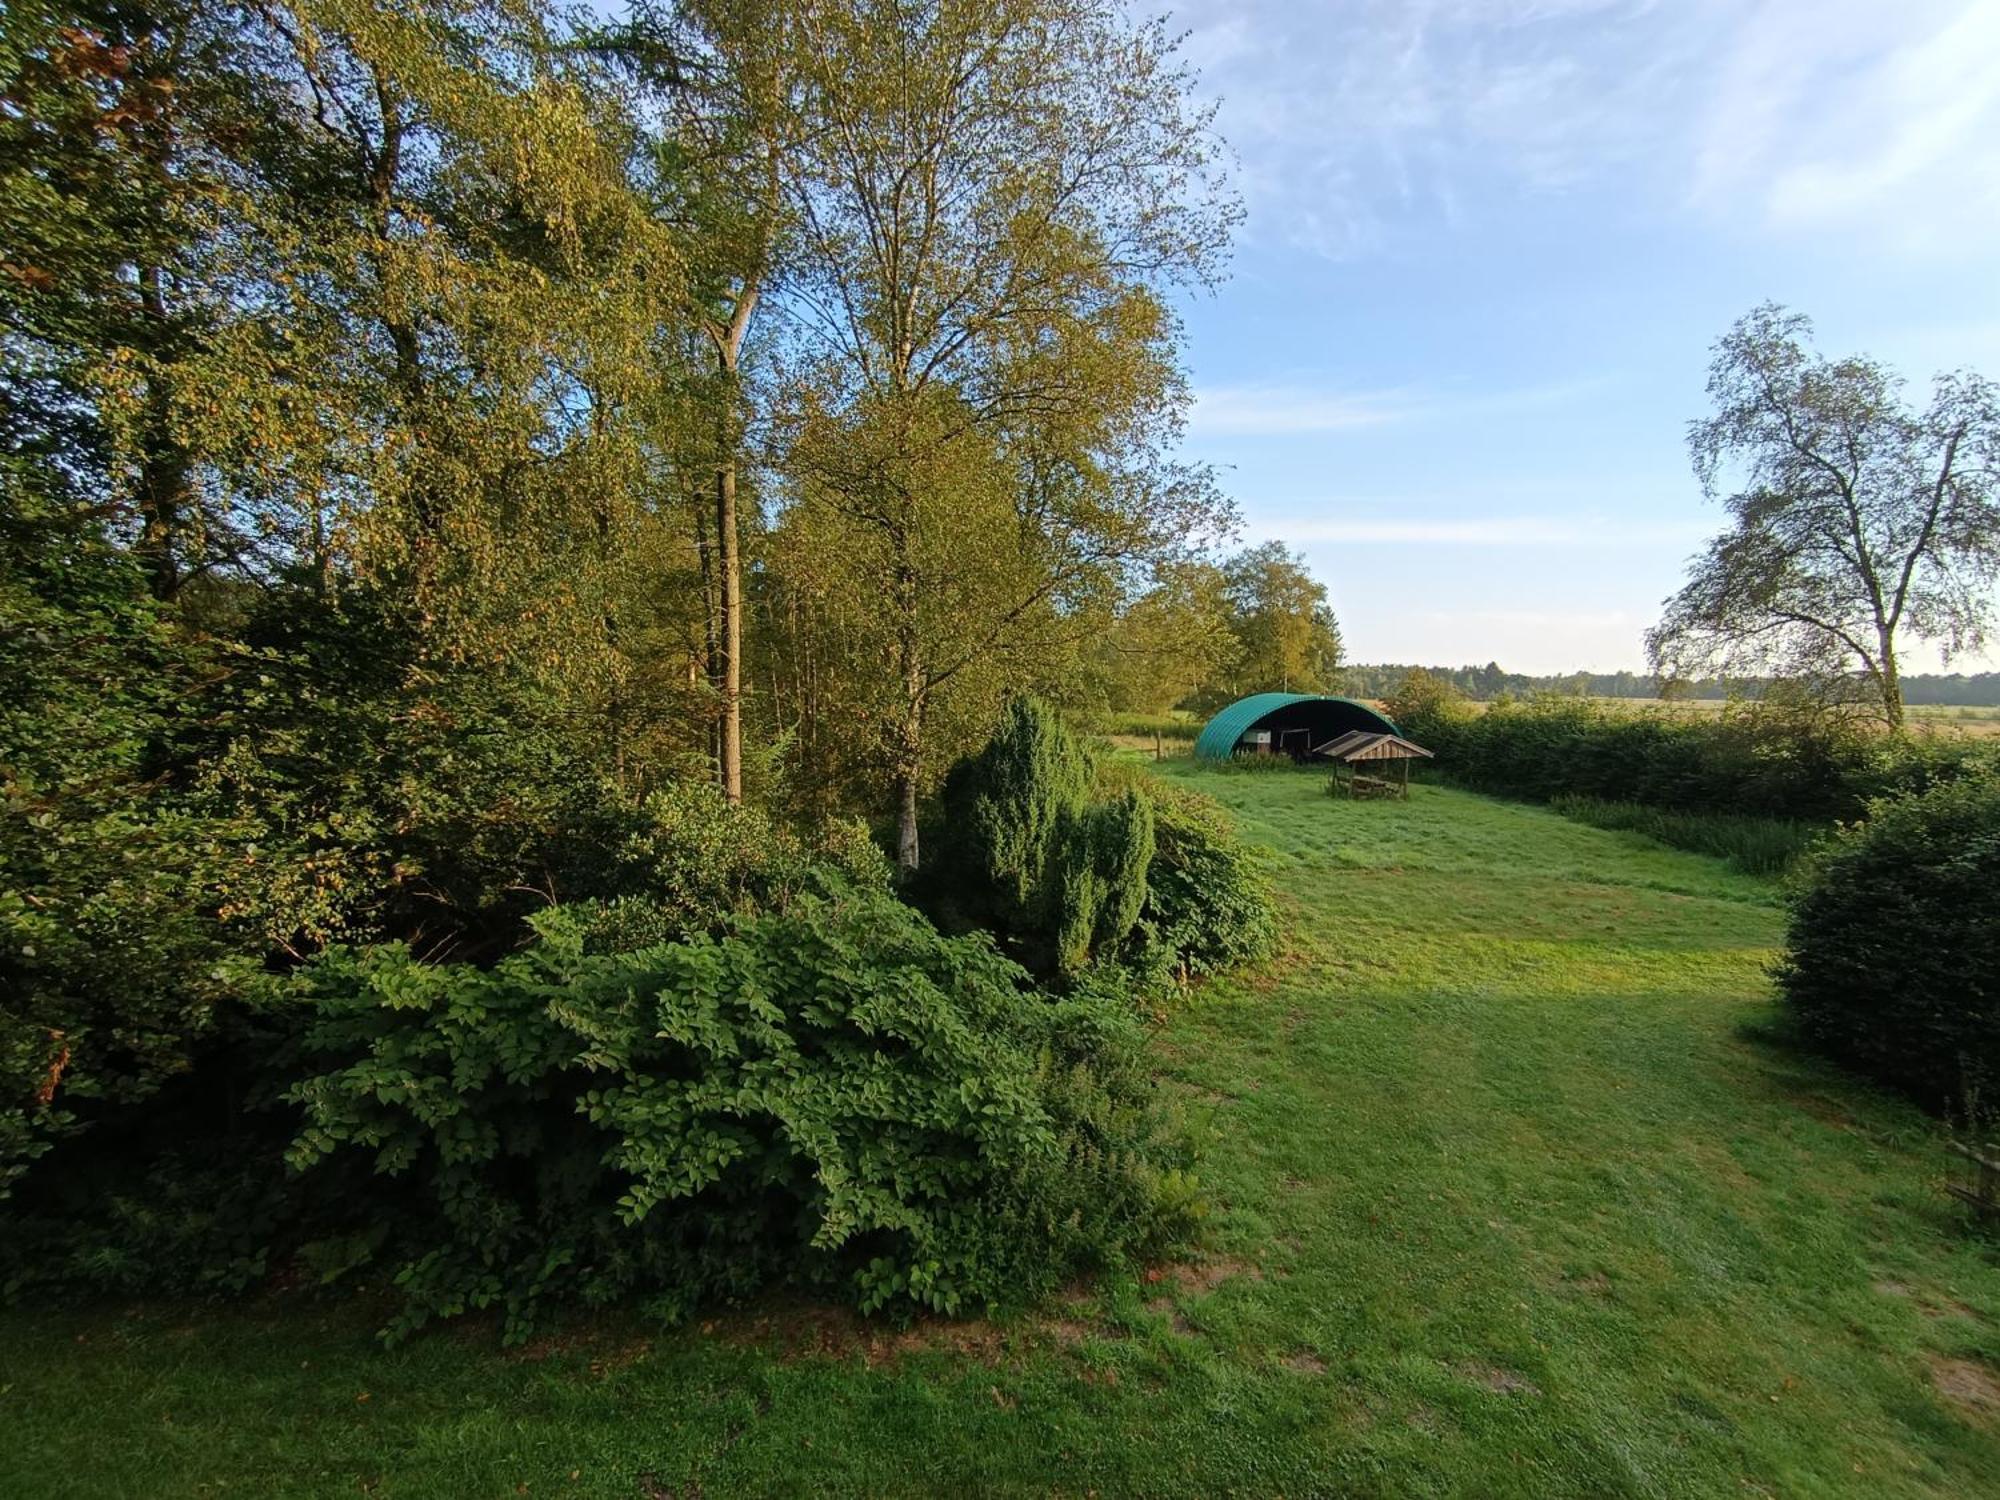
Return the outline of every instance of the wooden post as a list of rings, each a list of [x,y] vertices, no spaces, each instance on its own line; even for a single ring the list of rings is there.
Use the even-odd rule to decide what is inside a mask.
[[[1992,1224],[2000,1213],[2000,1195],[1996,1195],[1996,1188],[2000,1188],[2000,1162],[1995,1159],[2000,1153],[2000,1148],[1990,1143],[1981,1151],[1958,1142],[1948,1142],[1949,1149],[1973,1163],[1977,1167],[1976,1186],[1970,1189],[1951,1184],[1947,1190],[1976,1209],[1985,1223]]]
[[[1155,735],[1155,756],[1156,762],[1163,759],[1163,740],[1162,733],[1156,726]]]

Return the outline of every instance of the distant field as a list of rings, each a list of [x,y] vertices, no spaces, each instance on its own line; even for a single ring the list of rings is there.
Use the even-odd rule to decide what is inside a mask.
[[[1906,715],[1914,728],[1978,736],[2000,735],[2000,707],[1973,705],[1910,705],[1906,707]],[[1661,709],[1693,715],[1713,715],[1721,713],[1728,705],[1728,700],[1594,697],[1589,701],[1615,708],[1628,708],[1634,711]],[[1489,704],[1475,701],[1470,706],[1483,711]]]

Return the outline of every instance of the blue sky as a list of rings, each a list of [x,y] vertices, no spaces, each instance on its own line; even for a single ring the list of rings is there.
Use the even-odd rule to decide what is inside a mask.
[[[1769,297],[1813,316],[1825,351],[1867,350],[1924,384],[1936,370],[1969,365],[2000,377],[2000,0],[1189,0],[1170,9],[1236,155],[1248,216],[1228,284],[1186,307],[1196,404],[1185,451],[1218,465],[1254,539],[1296,543],[1331,590],[1353,660],[1498,661],[1527,672],[1641,666],[1641,634],[1721,514],[1700,497],[1683,448],[1686,423],[1701,413],[1708,346],[1738,316]],[[2000,652],[1956,664],[1968,670],[2000,665]]]

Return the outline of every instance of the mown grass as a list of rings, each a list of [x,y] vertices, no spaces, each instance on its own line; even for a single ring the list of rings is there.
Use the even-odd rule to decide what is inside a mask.
[[[1549,804],[1560,814],[1600,828],[1634,833],[1669,846],[1722,859],[1750,874],[1777,875],[1786,872],[1826,831],[1826,827],[1798,820],[1705,813],[1678,812],[1629,801],[1614,801],[1582,796],[1563,796]]]
[[[1226,777],[1168,762],[1235,808],[1248,834],[1268,847],[1291,938],[1266,972],[1209,986],[1162,1027],[1163,1081],[1206,1137],[1212,1239],[1188,1265],[1113,1277],[1049,1309],[1003,1323],[878,1331],[782,1302],[735,1310],[662,1334],[623,1314],[568,1326],[520,1356],[500,1353],[489,1327],[448,1332],[384,1354],[370,1338],[376,1308],[288,1293],[237,1308],[161,1306],[13,1312],[0,1321],[0,1495],[756,1495],[1967,1496],[2000,1493],[1999,1386],[2000,1265],[1938,1191],[1942,1160],[1930,1122],[1847,1079],[1752,1038],[1772,1014],[1765,972],[1782,916],[1774,885],[1715,862],[1523,806],[1422,786],[1408,803],[1328,799],[1322,773]]]

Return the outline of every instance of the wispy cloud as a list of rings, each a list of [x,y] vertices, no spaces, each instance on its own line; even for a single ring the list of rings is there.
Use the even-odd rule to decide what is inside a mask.
[[[1421,421],[1565,407],[1604,389],[1609,382],[1596,376],[1482,392],[1396,388],[1352,392],[1301,381],[1202,387],[1197,390],[1188,429],[1197,438],[1270,437],[1334,432]]]
[[[1329,432],[1379,426],[1407,419],[1419,408],[1418,398],[1405,391],[1340,392],[1299,385],[1256,385],[1203,388],[1197,391],[1189,429],[1197,437],[1267,436]]]
[[[1381,249],[1411,226],[1460,222],[1481,194],[1560,194],[1616,182],[1662,212],[1678,207],[1724,223],[1785,230],[1837,226],[1921,248],[2000,227],[2000,7],[1991,0],[1431,0],[1359,0],[1301,5],[1292,0],[1185,0],[1175,9],[1242,162],[1253,235],[1345,258]]]
[[[1249,529],[1257,540],[1278,539],[1297,545],[1317,544],[1558,548],[1656,548],[1690,543],[1706,533],[1697,522],[1663,523],[1633,523],[1592,516],[1546,516],[1524,515],[1487,517],[1343,515],[1331,504],[1326,512],[1259,518]]]

